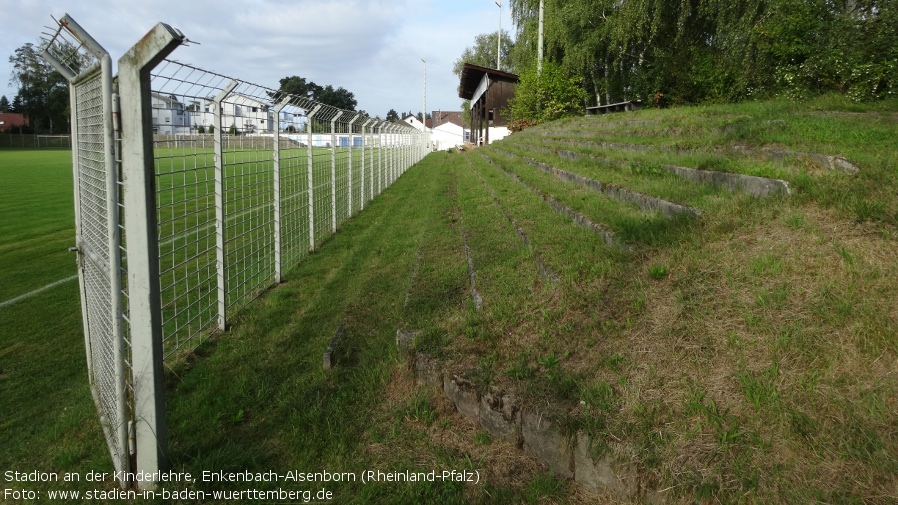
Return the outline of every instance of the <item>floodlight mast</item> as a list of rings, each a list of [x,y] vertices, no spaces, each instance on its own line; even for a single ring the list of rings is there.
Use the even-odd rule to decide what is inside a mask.
[[[426,58],[422,58],[421,60],[424,64],[423,89],[423,94],[422,127],[423,125],[422,131],[424,135],[422,135],[422,143],[426,149],[427,136],[426,135],[427,131],[426,122]]]
[[[543,37],[544,15],[544,0],[540,0],[539,9],[538,37],[538,66],[537,64],[538,75],[541,75],[543,55]]]
[[[501,58],[501,27],[502,7],[501,0],[494,3],[499,7],[499,27],[497,37],[497,59],[496,70],[501,70],[500,66]]]

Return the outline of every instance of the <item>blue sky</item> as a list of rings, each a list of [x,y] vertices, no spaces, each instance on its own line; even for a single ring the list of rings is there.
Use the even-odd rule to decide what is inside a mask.
[[[400,112],[421,110],[422,104],[424,57],[427,61],[427,110],[459,110],[461,101],[457,96],[458,81],[451,67],[465,48],[472,45],[476,35],[497,30],[500,12],[494,0],[257,0],[176,1],[166,0],[125,1],[119,0],[64,1],[0,0],[0,94],[12,99],[16,92],[9,80],[12,69],[8,59],[18,47],[28,42],[38,44],[41,31],[67,12],[90,33],[116,60],[159,21],[180,29],[194,44],[178,48],[170,57],[178,61],[275,89],[280,78],[297,74],[322,85],[342,86],[355,94],[359,108],[383,118],[390,107]],[[513,29],[507,0],[503,0],[502,29]]]

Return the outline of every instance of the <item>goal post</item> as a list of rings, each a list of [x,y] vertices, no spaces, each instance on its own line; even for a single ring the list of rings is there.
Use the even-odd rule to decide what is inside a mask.
[[[70,135],[35,135],[35,144],[36,148],[45,148],[68,149],[72,147]]]

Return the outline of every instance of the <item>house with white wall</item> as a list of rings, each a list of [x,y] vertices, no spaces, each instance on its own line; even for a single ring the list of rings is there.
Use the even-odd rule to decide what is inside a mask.
[[[402,121],[413,127],[419,131],[425,131],[425,124],[420,121],[415,115],[409,115],[402,118]]]
[[[241,134],[271,133],[277,125],[274,114],[269,105],[251,97],[239,94],[234,94],[228,96],[222,104],[222,117],[220,126],[226,133],[233,125]],[[202,99],[192,102],[189,108],[195,125],[203,125],[205,130],[210,126],[215,125],[214,112],[214,102],[210,99]],[[292,114],[289,121],[293,121]]]
[[[157,93],[151,93],[151,101],[153,128],[155,134],[170,135],[190,134],[191,130],[192,119],[190,114],[183,102],[173,95],[168,96]]]
[[[470,140],[470,130],[466,128],[463,120],[461,111],[433,111],[431,117],[428,121],[428,125],[432,130],[431,141],[434,150],[443,150],[448,149],[462,145]]]

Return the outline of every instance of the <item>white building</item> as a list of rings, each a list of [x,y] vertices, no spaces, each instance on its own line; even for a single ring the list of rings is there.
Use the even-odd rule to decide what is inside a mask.
[[[408,115],[401,120],[419,131],[425,131],[425,125],[413,115]]]
[[[167,96],[157,93],[151,93],[151,101],[153,128],[154,134],[171,135],[187,134],[191,133],[191,115],[183,103],[173,95]]]
[[[460,111],[433,111],[428,122],[432,129],[431,141],[434,150],[443,150],[464,145],[465,142],[470,142],[470,130],[466,128]]]
[[[245,134],[264,133],[271,133],[277,125],[273,113],[268,105],[248,96],[237,94],[229,95],[222,104],[222,118],[220,127],[226,132],[233,126],[241,133]],[[210,126],[215,125],[214,116],[214,102],[209,99],[203,99],[191,103],[191,114],[195,116],[193,121],[197,125],[203,125],[205,130]],[[285,120],[288,124],[293,123],[294,119],[291,114],[285,114],[291,118]]]

